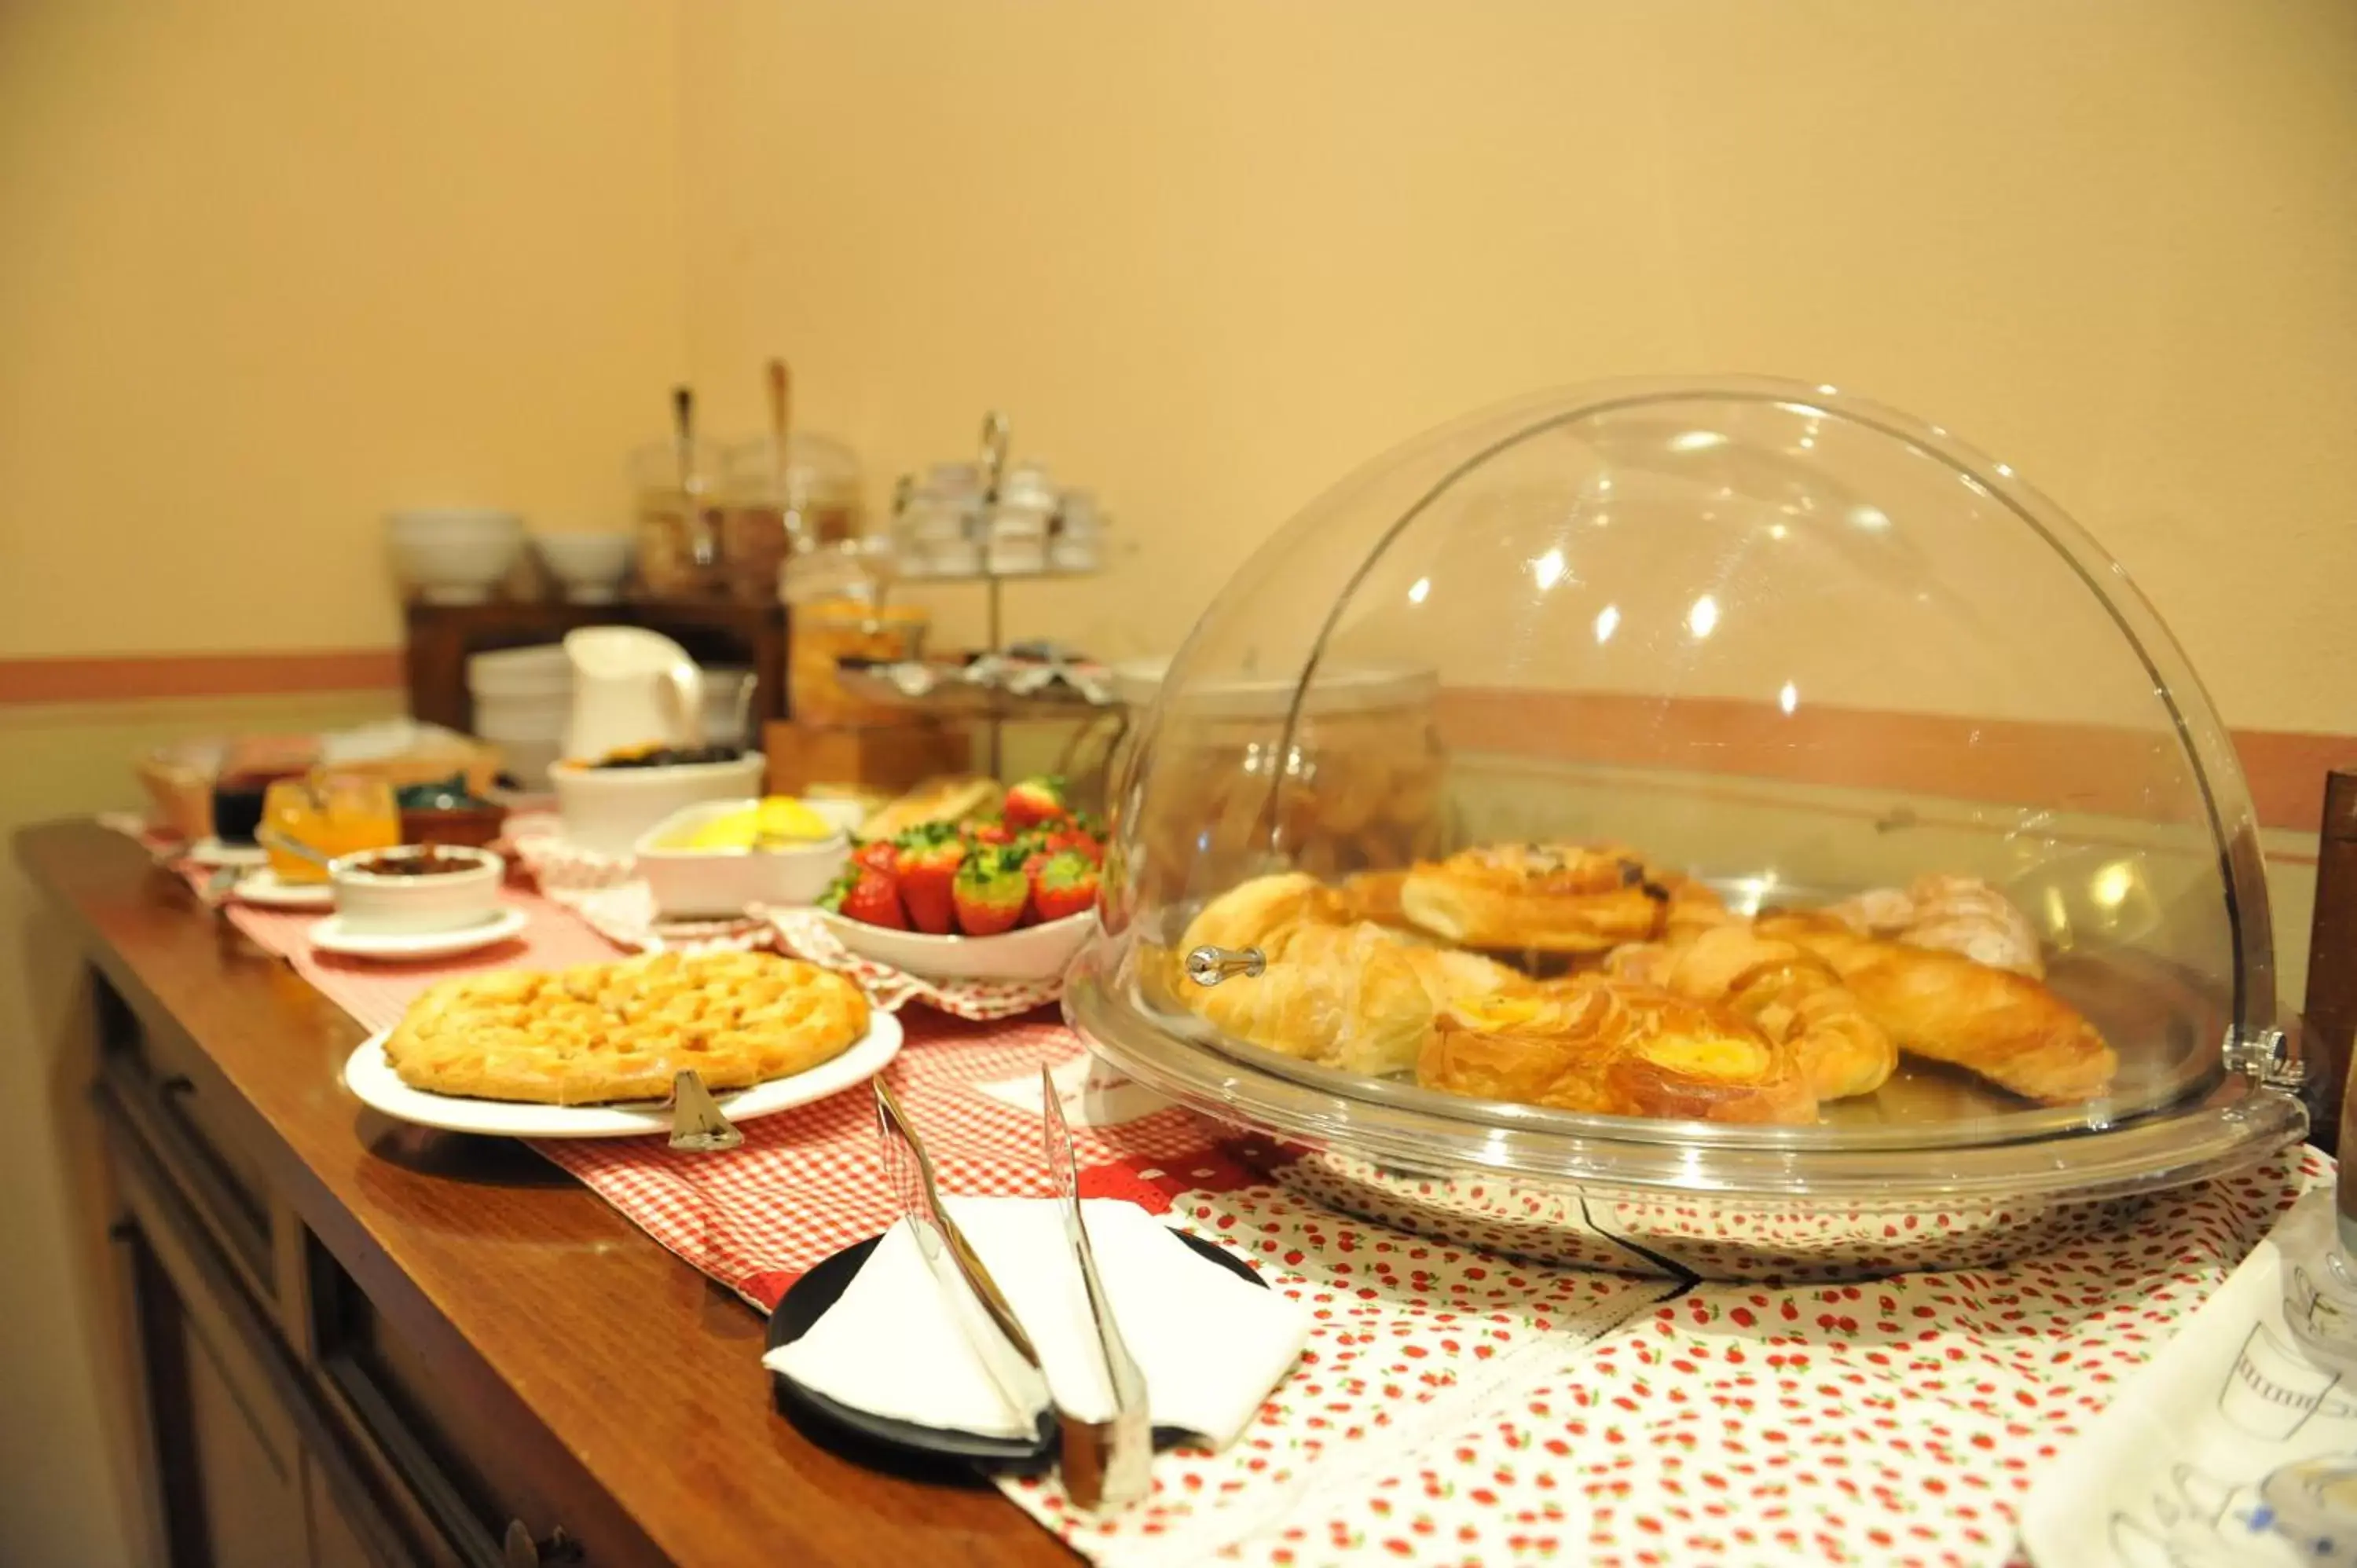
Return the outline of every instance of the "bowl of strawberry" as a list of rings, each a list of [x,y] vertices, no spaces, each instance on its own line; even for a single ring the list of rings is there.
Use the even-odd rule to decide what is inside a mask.
[[[862,845],[819,904],[839,940],[854,953],[920,977],[937,980],[1039,981],[1059,978],[1089,934],[1103,854],[1102,831],[1067,805],[1059,781],[1036,778],[1009,788],[1000,815],[964,822],[927,823]]]

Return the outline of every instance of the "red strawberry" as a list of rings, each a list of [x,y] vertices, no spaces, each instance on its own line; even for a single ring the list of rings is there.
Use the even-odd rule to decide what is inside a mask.
[[[1008,789],[1003,808],[1006,822],[1010,827],[1020,829],[1042,823],[1060,821],[1070,816],[1063,779],[1051,776],[1040,776],[1020,781]]]
[[[995,848],[982,847],[970,854],[957,869],[952,887],[958,923],[966,936],[997,935],[1017,926],[1028,904],[1029,889],[1017,852],[1008,847]]]
[[[1088,858],[1092,865],[1102,865],[1103,852],[1102,842],[1079,819],[1052,830],[1045,838],[1045,848],[1051,853],[1076,849]]]
[[[952,886],[956,872],[968,854],[967,847],[951,831],[917,832],[902,835],[894,865],[901,898],[915,930],[940,935],[952,934],[956,928]]]
[[[989,819],[970,825],[969,835],[976,844],[1001,846],[1013,843],[1016,835],[1014,831],[1005,821],[998,819]]]
[[[894,870],[896,863],[896,846],[892,841],[879,840],[864,844],[853,854],[851,859],[857,865],[887,871]]]
[[[1097,865],[1082,852],[1075,848],[1056,852],[1036,874],[1031,886],[1032,901],[1041,921],[1050,921],[1083,911],[1094,906],[1101,880]]]
[[[872,866],[861,867],[854,883],[841,900],[840,912],[851,918],[877,926],[900,929],[908,929],[908,922],[893,873]]]

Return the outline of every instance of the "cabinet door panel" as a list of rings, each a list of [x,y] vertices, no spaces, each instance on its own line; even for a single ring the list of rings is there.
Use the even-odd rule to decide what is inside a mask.
[[[250,1397],[254,1370],[240,1365],[235,1350],[216,1346],[183,1315],[180,1326],[187,1339],[188,1432],[204,1518],[204,1535],[214,1568],[281,1568],[310,1562],[297,1454],[290,1433]]]

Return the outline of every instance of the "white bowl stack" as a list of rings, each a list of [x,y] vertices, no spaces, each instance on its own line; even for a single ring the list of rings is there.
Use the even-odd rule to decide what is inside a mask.
[[[468,682],[474,705],[474,734],[501,747],[509,772],[519,780],[533,782],[546,777],[548,767],[561,757],[561,741],[570,704],[572,676],[569,663],[560,643],[479,653],[468,659]]]

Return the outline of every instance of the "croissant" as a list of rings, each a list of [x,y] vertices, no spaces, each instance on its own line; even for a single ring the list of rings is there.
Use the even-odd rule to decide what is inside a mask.
[[[1232,1036],[1300,1058],[1372,1075],[1402,1072],[1413,1068],[1439,1008],[1450,1003],[1523,983],[1521,975],[1478,955],[1414,945],[1372,922],[1347,920],[1348,905],[1310,877],[1287,875],[1254,879],[1211,901],[1188,928],[1186,944],[1259,949],[1265,961],[1259,975],[1235,975],[1210,987],[1181,982],[1177,992],[1188,1007]]]
[[[1209,902],[1188,926],[1183,943],[1188,950],[1205,944],[1234,950],[1266,946],[1280,931],[1303,923],[1345,925],[1352,918],[1343,897],[1313,876],[1297,872],[1260,876],[1238,885]]]
[[[2050,1104],[2075,1104],[2107,1093],[2117,1066],[2116,1054],[2090,1022],[2038,980],[1984,964],[1954,952],[1886,941],[1858,934],[1835,917],[1818,913],[1762,916],[1755,925],[1761,935],[1795,941],[1826,961],[1872,1017],[1905,1051],[1964,1068],[2018,1095]]]
[[[1391,928],[1413,929],[1403,909],[1401,897],[1408,873],[1402,870],[1361,872],[1343,878],[1340,894],[1353,918],[1369,920]]]
[[[1672,893],[1634,853],[1617,847],[1534,843],[1493,845],[1464,850],[1439,862],[1417,863],[1400,887],[1399,905],[1408,922],[1444,940],[1478,949],[1592,955],[1661,934]]]
[[[1460,1094],[1594,1113],[1756,1123],[1807,1123],[1816,1116],[1816,1095],[1793,1053],[1726,1011],[1643,983],[1592,975],[1458,1001],[1442,1009],[1417,1060],[1417,1081],[1426,1087]]]
[[[1869,1015],[1826,961],[1790,940],[1764,936],[1740,922],[1701,928],[1682,942],[1638,945],[1616,950],[1606,962],[1608,974],[1652,983],[1696,1001],[1720,1004],[1760,1030],[1770,1040],[1792,1048],[1822,1101],[1873,1093],[1889,1078],[1897,1064],[1897,1049],[1889,1033]]]

